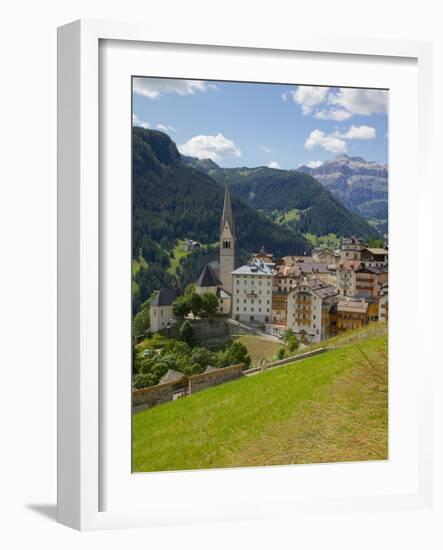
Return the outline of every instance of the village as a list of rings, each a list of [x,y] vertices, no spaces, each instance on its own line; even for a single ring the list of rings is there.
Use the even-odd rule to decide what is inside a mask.
[[[342,238],[339,250],[325,246],[314,248],[311,256],[287,256],[278,258],[263,249],[251,255],[249,262],[235,269],[236,229],[229,190],[226,186],[220,225],[219,260],[205,265],[200,275],[192,286],[192,296],[183,296],[177,288],[163,288],[156,293],[150,304],[150,339],[164,338],[168,344],[162,351],[167,355],[172,348],[172,360],[157,380],[135,386],[133,390],[133,409],[137,411],[188,396],[204,389],[301,360],[327,350],[320,343],[346,331],[354,331],[372,323],[388,322],[388,248],[370,248],[356,236]],[[183,348],[189,359],[194,351],[202,362],[190,371],[179,367],[174,360],[174,354],[183,354]],[[249,334],[259,352],[252,364],[246,347],[238,341],[239,334]],[[234,345],[235,351],[227,358],[221,351],[222,363],[209,351],[215,344]],[[158,362],[155,357],[163,358],[160,349],[147,348],[142,354],[152,369]],[[271,340],[281,353],[269,360],[260,349]],[[187,239],[184,245],[191,250],[197,248],[199,243]],[[191,302],[198,302],[199,314]],[[184,327],[190,331],[186,339]],[[287,347],[290,355],[285,357]],[[292,346],[282,346],[291,342]]]
[[[234,269],[236,233],[230,194],[226,186],[220,226],[220,248],[219,261],[206,265],[195,284],[196,293],[202,295],[213,294],[217,300],[216,314],[249,329],[280,338],[287,329],[291,329],[301,344],[319,343],[344,331],[357,329],[371,322],[386,322],[388,318],[388,248],[370,248],[355,235],[342,239],[338,250],[325,246],[314,248],[311,256],[286,256],[278,259],[270,252],[263,249],[252,254],[249,263]],[[152,301],[150,307],[150,324],[152,333],[164,330],[173,323],[173,304],[179,295],[177,289],[161,289]],[[195,241],[187,241],[188,246],[196,246]]]

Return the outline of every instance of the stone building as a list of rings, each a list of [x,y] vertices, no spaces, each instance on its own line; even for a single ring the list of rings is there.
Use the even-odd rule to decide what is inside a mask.
[[[220,225],[220,250],[219,261],[217,267],[211,264],[205,266],[196,283],[196,291],[198,294],[211,293],[216,295],[218,300],[217,314],[230,315],[232,304],[232,273],[234,270],[235,248],[235,227],[230,195],[227,185],[225,188],[224,205]]]
[[[158,292],[151,302],[150,307],[150,330],[154,333],[167,327],[173,317],[172,306],[173,303],[179,294],[179,290],[172,288],[164,288],[158,291]]]
[[[362,251],[365,247],[365,246],[362,240],[354,236],[349,238],[343,238],[341,243],[340,252],[340,262],[351,260],[360,260]]]
[[[235,247],[235,227],[229,190],[226,184],[223,211],[220,226],[220,249],[219,276],[222,288],[230,294],[232,294],[233,285],[232,276],[232,272],[234,271]]]

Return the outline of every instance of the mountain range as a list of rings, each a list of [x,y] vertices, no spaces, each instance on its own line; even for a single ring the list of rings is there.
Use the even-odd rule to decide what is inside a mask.
[[[371,161],[367,161],[361,157],[356,156],[340,155],[334,159],[327,161],[317,167],[299,166],[297,171],[313,176],[319,181],[348,208],[362,216],[382,234],[386,234],[388,230],[388,166]]]
[[[212,161],[207,159],[201,160],[190,157],[184,157],[185,163],[208,175],[221,185],[228,184],[232,194],[246,202],[255,209],[260,211],[275,221],[282,221],[296,231],[320,236],[333,233],[338,236],[357,235],[364,239],[376,238],[380,235],[355,209],[351,210],[324,185],[311,175],[301,171],[285,170],[263,167],[250,168],[246,167],[232,168],[222,168]]]
[[[312,246],[304,234],[323,235],[333,233],[338,236],[357,235],[366,239],[380,236],[362,217],[343,206],[326,188],[310,175],[295,171],[276,170],[264,167],[225,169],[210,160],[203,161],[181,156],[175,144],[166,133],[134,126],[132,138],[132,182],[133,304],[134,313],[153,291],[164,286],[183,286],[197,279],[202,266],[218,258],[219,225],[223,202],[225,183],[230,187],[236,226],[236,265],[245,262],[251,253],[263,247],[277,256],[310,254]],[[203,246],[184,257],[177,257],[179,241],[187,238],[200,242]],[[284,217],[289,212],[290,223]]]

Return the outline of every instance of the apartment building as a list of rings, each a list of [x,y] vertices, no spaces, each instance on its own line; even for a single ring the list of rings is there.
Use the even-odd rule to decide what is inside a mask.
[[[336,301],[337,291],[336,287],[321,280],[314,277],[312,278],[304,278],[295,289],[291,290],[288,294],[287,311],[287,326],[293,330],[302,342],[318,342],[330,336],[333,330],[330,320],[330,314]]]
[[[272,294],[273,270],[262,262],[253,262],[242,266],[232,272],[233,287],[232,302],[232,317],[236,320],[251,323],[270,323],[272,314]]]

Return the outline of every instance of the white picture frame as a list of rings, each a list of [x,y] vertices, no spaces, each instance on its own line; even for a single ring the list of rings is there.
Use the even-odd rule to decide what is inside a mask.
[[[431,199],[430,167],[431,103],[431,45],[423,42],[315,36],[306,34],[265,38],[249,32],[244,36],[224,38],[222,30],[219,36],[188,36],[186,30],[166,33],[142,25],[99,21],[78,21],[60,28],[58,35],[58,221],[58,294],[58,522],[82,530],[196,522],[195,514],[177,505],[170,514],[166,505],[155,510],[122,504],[103,511],[100,485],[103,481],[103,433],[100,340],[101,327],[100,308],[106,292],[99,283],[103,274],[101,232],[107,228],[99,222],[104,208],[99,173],[99,161],[101,149],[99,115],[101,107],[99,98],[100,44],[104,41],[125,41],[129,47],[140,43],[153,44],[195,45],[203,50],[214,46],[244,53],[249,51],[302,52],[318,55],[329,54],[391,58],[392,64],[411,58],[417,66],[418,98],[418,134],[417,163],[420,194],[423,198],[419,220],[424,235],[432,223],[426,209]],[[363,511],[431,508],[432,503],[431,387],[430,368],[425,361],[416,387],[417,409],[417,484],[413,490],[361,495],[330,494],[328,498],[314,493],[302,503],[285,502],[288,513],[300,506],[305,510],[323,512],[332,507],[346,512],[358,506]],[[232,506],[228,514],[205,502],[206,514],[201,509],[197,521],[212,521],[261,518],[264,513],[284,514],[274,498],[267,508],[265,482],[262,500],[252,498],[246,511]],[[240,482],[238,470],[229,472],[203,472],[204,483],[225,482],[228,476]],[[145,478],[144,483],[152,483],[154,494],[168,478]],[[289,471],[289,467],[275,473],[282,484]],[[317,470],[311,476],[340,475]],[[420,313],[427,307],[426,302],[417,301]],[[422,297],[432,297],[431,288],[426,288]],[[183,480],[192,474],[180,473]],[[253,484],[254,480],[249,474],[244,474]],[[430,241],[423,250],[433,247]],[[421,276],[417,271],[417,284]]]

